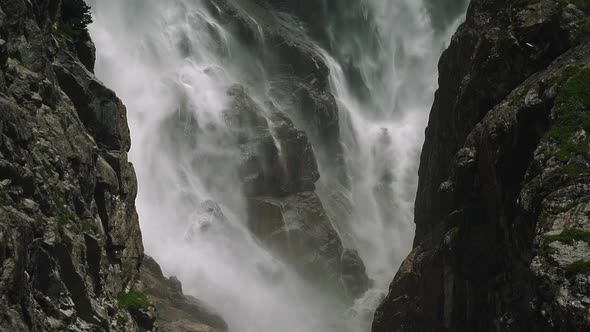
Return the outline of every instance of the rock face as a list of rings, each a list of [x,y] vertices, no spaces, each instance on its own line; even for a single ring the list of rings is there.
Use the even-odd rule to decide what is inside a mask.
[[[239,172],[247,202],[249,227],[258,240],[282,260],[292,266],[304,277],[314,282],[320,289],[347,301],[351,301],[361,296],[370,287],[365,267],[356,250],[345,248],[315,191],[315,184],[320,177],[318,163],[336,171],[336,177],[346,184],[346,178],[339,135],[339,123],[337,106],[328,84],[328,69],[321,54],[302,32],[299,21],[284,12],[291,4],[271,1],[238,1],[210,0],[211,10],[218,15],[218,20],[242,39],[245,45],[251,45],[251,50],[256,57],[265,61],[270,82],[269,101],[256,103],[243,86],[235,86],[227,91],[232,100],[224,115],[241,153]]]
[[[137,282],[143,257],[142,239],[134,203],[137,187],[134,170],[127,158],[130,142],[125,108],[119,99],[93,75],[94,47],[85,28],[89,18],[83,0],[0,0],[0,331],[137,331],[138,327],[127,310],[123,310],[121,298]]]
[[[218,332],[227,331],[227,325],[225,321],[199,301],[192,297],[183,295],[180,282],[174,277],[168,278],[164,277],[160,267],[154,259],[145,255],[141,270],[141,280],[136,287],[143,290],[157,310],[157,318],[154,325],[158,332]]]
[[[466,21],[459,29],[441,59],[439,85],[427,130],[419,174],[420,178],[415,210],[417,231],[413,249],[395,277],[387,297],[376,312],[372,331],[584,331],[590,329],[590,269],[588,196],[590,179],[588,130],[590,76],[589,7],[585,3],[573,1],[494,1],[472,0]]]
[[[278,254],[292,264],[307,278],[316,282],[323,289],[350,300],[360,297],[369,287],[369,280],[366,274],[365,268],[356,251],[344,248],[338,235],[333,228],[319,199],[314,192],[302,192],[282,198],[267,198],[259,197],[250,199],[250,227],[255,235],[273,251]]]

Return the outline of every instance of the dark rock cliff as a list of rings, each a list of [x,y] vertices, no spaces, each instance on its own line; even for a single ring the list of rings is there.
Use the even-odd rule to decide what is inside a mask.
[[[413,250],[402,265],[393,282],[388,295],[376,313],[372,331],[590,331],[590,170],[589,165],[590,97],[590,7],[587,1],[534,1],[472,0],[466,18],[439,63],[439,86],[429,120],[419,173],[420,179],[415,209],[416,234]]]
[[[94,47],[85,28],[90,18],[83,0],[0,0],[0,331],[133,331],[153,328],[158,309],[136,288],[149,283],[140,280],[140,268],[143,258],[142,239],[134,203],[137,187],[134,169],[127,159],[130,141],[125,108],[117,96],[93,75]],[[173,294],[176,299],[184,299],[178,288]],[[169,310],[177,304],[167,303],[161,310]],[[216,327],[223,329],[226,325],[216,320]],[[155,325],[164,326],[168,323],[157,320]]]

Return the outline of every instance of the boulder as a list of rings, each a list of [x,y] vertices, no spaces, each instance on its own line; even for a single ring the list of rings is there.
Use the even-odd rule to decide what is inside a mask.
[[[249,226],[252,232],[262,243],[283,260],[293,266],[304,277],[334,295],[351,301],[362,295],[369,288],[369,280],[366,273],[364,264],[356,251],[344,248],[339,236],[333,227],[317,195],[312,192],[303,192],[280,198],[257,197],[249,199]]]
[[[151,256],[145,256],[140,272],[141,275],[140,282],[135,286],[144,292],[157,310],[154,325],[157,331],[168,332],[178,331],[195,332],[224,332],[228,330],[227,323],[217,314],[210,308],[193,297],[183,294],[181,282],[174,277],[166,278],[157,262]]]
[[[241,153],[241,158],[238,172],[243,182],[243,188],[246,194],[251,196],[260,195],[272,195],[281,196],[303,191],[315,190],[314,183],[320,178],[313,149],[304,132],[295,128],[291,120],[284,114],[275,109],[269,104],[270,114],[266,115],[241,86],[234,86],[227,93],[233,98],[229,109],[224,112],[226,122],[233,132]]]

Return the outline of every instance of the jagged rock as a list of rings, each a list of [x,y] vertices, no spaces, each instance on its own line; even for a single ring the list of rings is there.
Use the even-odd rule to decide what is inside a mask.
[[[297,130],[287,116],[275,110],[266,118],[264,113],[248,95],[245,89],[240,86],[235,86],[227,93],[233,98],[231,106],[224,114],[227,124],[234,132],[242,155],[239,169],[239,173],[244,182],[244,190],[247,195],[284,195],[309,190],[314,190],[314,184],[319,178],[318,170],[314,152],[304,132]]]
[[[590,106],[585,100],[589,83],[590,46],[588,36],[580,37],[579,29],[590,21],[588,16],[573,5],[552,1],[475,1],[470,4],[466,21],[459,29],[441,59],[439,85],[426,134],[419,175],[420,179],[416,204],[416,236],[413,250],[402,265],[391,285],[389,294],[376,312],[372,331],[584,331],[590,329],[587,280],[587,247],[583,240],[588,229],[588,215],[584,214],[588,192],[588,142],[581,131],[587,129],[582,119]]]
[[[130,140],[125,108],[115,94],[101,83],[92,72],[94,64],[94,47],[85,28],[71,27],[71,8],[83,8],[83,0],[0,0],[0,148],[0,331],[139,331],[128,311],[119,307],[117,296],[136,282],[143,255],[142,240],[135,205],[137,186],[134,169],[127,159]],[[149,328],[149,312],[140,312],[140,321],[145,318],[144,327]]]
[[[227,331],[228,327],[224,320],[210,309],[193,297],[187,296],[182,293],[182,287],[179,281],[175,277],[165,278],[160,267],[154,259],[146,255],[141,268],[141,287],[158,310],[156,315],[155,324],[157,331],[168,332],[178,331],[195,332],[220,332]]]
[[[238,4],[233,1],[223,0],[209,0],[212,13],[216,14],[219,21],[237,36],[241,37],[252,53],[264,61],[269,71],[265,77],[270,78],[270,93],[274,100],[280,101],[282,108],[297,128],[306,128],[306,133],[316,152],[316,156],[322,164],[334,169],[338,179],[345,183],[347,179],[342,146],[340,142],[340,133],[338,107],[329,85],[329,70],[323,57],[315,45],[311,42],[301,27],[311,21],[298,9],[315,8],[317,4],[294,4],[285,2],[244,0]],[[304,22],[292,15],[285,14],[285,9],[294,10]],[[266,52],[267,47],[272,47],[272,52]],[[311,12],[318,16],[322,11]]]
[[[332,177],[343,186],[348,185],[340,139],[338,109],[328,81],[329,71],[324,58],[303,32],[300,21],[276,8],[266,7],[278,5],[275,1],[241,1],[239,5],[231,1],[221,0],[210,0],[211,10],[223,25],[242,39],[252,52],[264,60],[270,79],[270,94],[273,101],[266,104],[264,110],[251,99],[244,88],[235,87],[228,91],[233,100],[225,118],[236,133],[242,154],[240,173],[248,201],[250,228],[262,243],[266,245],[284,261],[295,267],[302,275],[314,281],[325,290],[349,300],[357,298],[367,290],[369,282],[364,265],[355,251],[345,250],[318,197],[312,192],[319,177],[316,158],[329,169],[335,170]],[[270,44],[273,48],[273,57],[269,57],[266,51]],[[288,227],[305,225],[300,231]],[[305,134],[298,128],[306,128]]]
[[[331,224],[317,195],[312,192],[303,192],[281,198],[269,198],[261,197],[251,198],[249,204],[249,226],[254,235],[265,245],[280,256],[283,260],[293,265],[300,274],[316,283],[324,289],[349,300],[354,300],[365,292],[369,286],[369,280],[366,274],[365,267],[357,252],[343,247],[341,240]]]

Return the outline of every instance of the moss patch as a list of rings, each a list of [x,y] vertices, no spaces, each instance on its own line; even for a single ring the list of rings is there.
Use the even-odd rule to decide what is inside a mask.
[[[572,263],[566,267],[566,272],[568,276],[572,276],[578,274],[585,274],[590,273],[590,261],[583,260],[579,260]]]
[[[122,308],[129,311],[148,308],[151,304],[149,300],[143,292],[136,290],[131,289],[128,293],[121,292],[117,297],[117,300],[120,308]]]
[[[91,220],[82,220],[81,225],[82,227],[82,231],[86,233],[92,233],[97,234],[99,233],[99,229],[95,223]]]
[[[579,9],[583,11],[590,11],[590,0],[560,0],[561,4],[564,5],[572,4],[576,6]]]
[[[563,71],[562,78],[566,77],[567,80],[556,97],[555,103],[559,110],[558,119],[546,134],[546,138],[557,143],[559,149],[551,153],[561,161],[566,162],[574,155],[582,155],[587,156],[590,151],[589,145],[585,142],[575,142],[571,140],[572,135],[579,130],[584,130],[590,134],[590,112],[588,111],[590,107],[590,69],[587,69],[575,66],[569,66]],[[576,173],[586,171],[586,169],[572,169],[571,172]]]
[[[548,243],[558,241],[566,244],[573,245],[574,241],[584,241],[590,245],[590,232],[578,229],[568,229],[563,231],[557,235],[549,235],[545,236],[545,242]]]
[[[554,297],[556,296],[560,289],[559,285],[548,279],[544,279],[541,285],[541,290],[546,294],[553,298]]]
[[[576,200],[571,203],[566,205],[566,206],[559,208],[554,211],[557,213],[561,213],[566,212],[578,206],[578,205],[590,202],[590,194],[589,196],[585,196]]]

